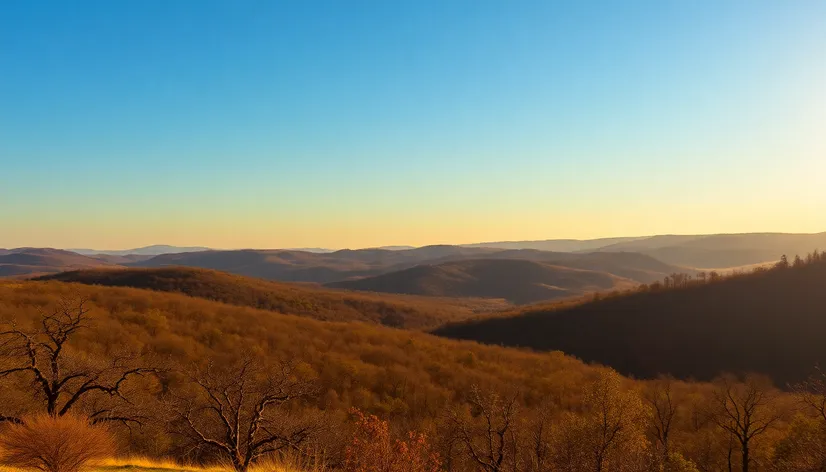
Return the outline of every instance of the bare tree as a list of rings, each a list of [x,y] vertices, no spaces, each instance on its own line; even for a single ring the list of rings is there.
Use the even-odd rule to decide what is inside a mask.
[[[816,372],[806,380],[791,387],[801,403],[812,411],[826,424],[826,374],[818,367],[816,367]]]
[[[205,448],[231,462],[236,471],[243,472],[258,459],[266,455],[287,450],[299,451],[301,446],[322,428],[316,423],[295,418],[284,409],[290,402],[314,396],[317,391],[313,383],[300,379],[291,363],[283,363],[273,370],[266,367],[248,357],[228,368],[217,368],[213,363],[202,369],[195,369],[191,379],[196,391],[194,398],[174,398],[170,404],[177,420],[173,425],[176,432],[190,438],[196,448]]]
[[[666,465],[669,459],[671,452],[670,445],[671,433],[679,407],[679,402],[675,400],[673,390],[673,379],[669,377],[664,377],[651,383],[649,387],[644,393],[643,397],[648,405],[651,412],[650,419],[650,429],[659,450],[659,460],[661,464]]]
[[[505,398],[495,393],[483,394],[478,387],[473,386],[468,396],[467,403],[469,409],[454,409],[448,413],[448,421],[456,438],[472,461],[484,472],[503,472],[510,464],[512,469],[515,465],[517,398],[517,394]]]
[[[528,426],[527,439],[529,447],[525,447],[526,451],[529,455],[529,459],[526,462],[526,472],[549,472],[553,469],[552,454],[552,433],[550,408],[541,408],[534,413],[534,417]]]
[[[142,422],[138,415],[125,414],[115,403],[99,401],[101,396],[110,399],[120,400],[121,405],[130,401],[124,396],[126,382],[133,378],[156,373],[158,369],[139,365],[140,357],[133,354],[114,355],[107,359],[75,355],[71,352],[70,342],[75,334],[90,327],[88,313],[87,300],[64,298],[52,312],[41,314],[38,326],[31,330],[20,329],[16,323],[0,324],[0,380],[18,376],[30,379],[33,383],[35,395],[45,402],[45,412],[54,418],[65,415],[83,402],[95,401],[95,408],[87,413],[92,423],[108,421],[118,421],[125,424]],[[0,416],[0,421],[22,424],[22,419],[14,415]]]
[[[741,383],[737,382],[727,376],[718,380],[713,399],[714,403],[711,418],[718,427],[727,432],[733,437],[740,449],[742,472],[748,472],[752,461],[751,452],[751,447],[755,438],[767,432],[780,418],[775,406],[775,393],[769,382],[765,379],[754,376],[749,376]]]

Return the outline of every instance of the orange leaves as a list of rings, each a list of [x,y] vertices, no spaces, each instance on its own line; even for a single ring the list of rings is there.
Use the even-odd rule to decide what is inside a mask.
[[[441,460],[437,453],[433,452],[425,434],[416,432],[409,432],[406,439],[393,439],[390,434],[388,422],[380,419],[374,415],[366,415],[358,409],[352,409],[350,414],[354,417],[355,431],[353,440],[346,450],[344,469],[348,472],[437,472],[441,471]]]

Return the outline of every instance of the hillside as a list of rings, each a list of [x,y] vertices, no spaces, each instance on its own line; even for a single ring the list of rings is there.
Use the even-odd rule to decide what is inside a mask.
[[[650,421],[643,398],[661,398],[665,391],[676,404],[672,449],[698,466],[682,470],[723,470],[733,455],[726,434],[712,422],[695,422],[697,415],[707,415],[716,390],[727,385],[678,382],[644,382],[621,378],[558,352],[538,353],[440,338],[424,333],[398,330],[362,323],[326,322],[221,303],[175,294],[128,288],[91,286],[50,281],[0,281],[0,321],[16,320],[21,329],[34,327],[42,311],[50,312],[64,296],[87,297],[91,317],[89,327],[72,336],[72,355],[114,355],[125,351],[150,353],[173,367],[169,375],[162,376],[162,388],[148,380],[129,389],[129,399],[152,419],[139,428],[118,430],[127,454],[193,461],[192,449],[170,436],[165,409],[158,399],[169,392],[180,392],[187,387],[183,370],[210,360],[222,365],[240,352],[253,352],[264,361],[287,360],[295,361],[301,375],[312,379],[317,393],[302,405],[326,426],[320,442],[331,455],[351,444],[346,413],[355,407],[390,421],[391,429],[403,433],[410,430],[424,431],[436,451],[451,464],[446,470],[469,472],[478,470],[464,449],[458,448],[448,420],[454,412],[467,412],[468,404],[477,391],[496,406],[504,399],[513,399],[517,404],[509,441],[527,441],[538,436],[543,451],[563,452],[571,444],[579,454],[586,452],[589,443],[575,438],[561,443],[541,431],[575,432],[581,421],[597,421],[593,392],[607,391],[609,412]],[[763,464],[775,460],[774,450],[795,432],[784,420],[772,424],[771,433],[752,445],[752,455]],[[18,383],[5,382],[3,411],[26,411],[32,383],[21,377]],[[769,413],[781,412],[795,404],[791,396],[773,393],[769,386],[759,387],[773,398],[766,408]],[[466,417],[475,439],[485,439],[483,425]],[[521,446],[516,449],[519,460],[530,460],[535,449]],[[624,422],[623,426],[643,434],[648,423],[635,424]],[[638,437],[645,444],[653,444],[647,451],[655,452],[655,438]],[[216,458],[200,456],[201,463],[214,463]],[[614,448],[616,457],[624,458],[623,448]],[[575,470],[593,470],[584,466]]]
[[[111,266],[116,264],[63,250],[46,248],[19,248],[17,249],[5,250],[0,255],[0,277],[26,276],[59,272],[66,270]]]
[[[433,265],[422,265],[393,273],[357,280],[340,282],[329,285],[334,287],[377,292],[398,293],[433,296],[464,297],[484,297],[503,298],[513,303],[520,304],[576,296],[591,292],[633,287],[634,282],[604,273],[575,269],[526,260],[506,259],[474,259]]]
[[[444,339],[423,333],[392,329],[361,323],[323,322],[307,318],[236,306],[175,294],[128,288],[91,286],[58,282],[15,281],[0,283],[0,322],[15,318],[22,327],[31,325],[44,307],[52,307],[61,297],[76,295],[88,298],[93,317],[93,328],[79,333],[76,348],[89,352],[114,352],[125,349],[151,352],[185,366],[192,362],[224,358],[231,353],[253,350],[266,357],[299,360],[318,378],[320,394],[316,401],[319,407],[343,417],[351,406],[400,420],[407,427],[426,424],[447,405],[460,399],[474,384],[486,389],[506,392],[513,386],[520,386],[522,396],[532,405],[542,398],[565,399],[566,405],[579,402],[573,393],[599,371],[567,356],[539,354]],[[150,448],[152,454],[162,455],[169,442],[152,440],[152,435],[168,436],[167,431],[145,428],[131,438],[135,453],[146,453],[142,448]]]
[[[230,304],[304,316],[327,321],[360,321],[401,328],[418,329],[431,329],[446,323],[468,319],[508,307],[503,300],[462,299],[435,299],[422,297],[362,294],[305,285],[275,282],[230,274],[213,270],[178,267],[157,269],[111,269],[74,271],[45,276],[40,279],[105,286],[131,287],[166,292],[182,293],[191,296]]]
[[[497,345],[528,347],[539,350],[560,350],[589,362],[593,361],[610,365],[627,374],[644,377],[667,373],[684,378],[709,379],[722,372],[758,372],[768,374],[780,384],[803,379],[815,364],[826,364],[826,348],[821,335],[826,331],[826,260],[798,267],[765,271],[706,284],[694,283],[684,288],[650,291],[615,297],[558,310],[529,309],[513,316],[455,325],[438,330],[436,334],[459,339],[470,339]]]

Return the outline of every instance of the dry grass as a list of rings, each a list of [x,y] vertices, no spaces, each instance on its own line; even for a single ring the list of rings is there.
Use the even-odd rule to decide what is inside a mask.
[[[171,460],[153,459],[142,457],[120,457],[106,459],[95,463],[85,470],[92,472],[232,472],[232,468],[221,466],[204,467],[179,463]],[[310,461],[304,461],[297,459],[273,460],[275,459],[259,463],[250,468],[250,472],[324,472],[325,468],[315,465]],[[20,472],[24,469],[19,469],[0,466],[0,472]]]

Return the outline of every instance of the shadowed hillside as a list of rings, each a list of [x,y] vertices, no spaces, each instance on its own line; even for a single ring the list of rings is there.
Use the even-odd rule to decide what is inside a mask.
[[[42,280],[55,280],[93,285],[130,287],[167,292],[175,292],[236,305],[306,316],[325,321],[362,321],[400,328],[431,329],[448,322],[464,320],[507,307],[507,303],[500,300],[462,299],[436,299],[409,296],[360,294],[305,285],[274,282],[204,269],[176,267],[157,269],[115,269],[72,271],[43,277]]]
[[[378,292],[400,293],[433,296],[483,297],[503,298],[514,303],[521,304],[581,295],[590,292],[632,287],[635,283],[604,273],[574,269],[526,260],[498,259],[476,259],[444,263],[439,265],[423,265],[393,273],[359,280],[341,282],[330,285],[335,287]]]
[[[52,273],[67,270],[116,265],[112,263],[85,256],[68,251],[48,248],[19,248],[5,251],[0,254],[0,277],[21,276]]]
[[[560,350],[588,361],[594,361],[610,365],[625,373],[645,377],[668,373],[685,378],[709,379],[722,372],[757,372],[769,374],[781,384],[802,379],[813,365],[826,363],[826,344],[822,341],[826,328],[826,259],[819,258],[809,263],[802,262],[796,267],[768,270],[711,283],[695,283],[683,288],[650,291],[615,297],[560,310],[528,310],[512,317],[491,319],[445,327],[437,333],[454,338],[478,340],[485,343],[528,347],[540,350]]]

